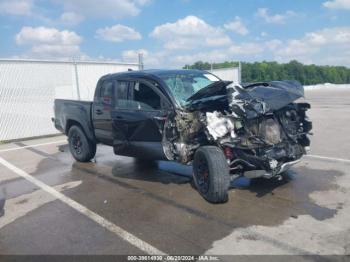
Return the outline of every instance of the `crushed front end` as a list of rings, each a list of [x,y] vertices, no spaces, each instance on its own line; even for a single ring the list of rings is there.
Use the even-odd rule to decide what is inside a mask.
[[[292,165],[298,162],[306,152],[310,144],[308,137],[312,128],[312,124],[306,116],[306,112],[311,106],[307,103],[294,103],[305,94],[303,88],[297,81],[277,81],[241,86],[222,81],[191,97],[185,109],[176,111],[168,120],[163,130],[163,148],[168,159],[187,164],[191,163],[195,150],[204,145],[216,145],[222,149],[226,157],[232,175],[243,175],[250,178],[262,177],[271,178],[285,171]]]

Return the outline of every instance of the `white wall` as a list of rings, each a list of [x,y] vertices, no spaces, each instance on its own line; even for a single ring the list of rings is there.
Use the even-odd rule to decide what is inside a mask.
[[[55,98],[74,99],[78,99],[75,69],[74,63],[70,62],[37,61],[21,60],[0,60],[0,141],[54,134],[58,132],[53,126],[50,118],[54,116],[53,107]],[[138,69],[138,64],[125,64],[94,62],[78,62],[77,68],[79,83],[80,96],[82,100],[92,100],[96,83],[99,78],[105,74],[126,71],[130,68],[135,70]]]
[[[220,78],[220,79],[228,81],[232,81],[235,83],[240,83],[240,71],[239,67],[236,67],[232,68],[214,69],[210,72],[212,73]]]

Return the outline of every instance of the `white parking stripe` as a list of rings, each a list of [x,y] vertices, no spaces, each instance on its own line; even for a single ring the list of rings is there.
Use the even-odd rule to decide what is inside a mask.
[[[74,209],[97,223],[111,232],[117,235],[124,240],[148,254],[153,255],[165,255],[165,253],[161,251],[149,244],[126,231],[111,222],[94,212],[70,198],[61,193],[52,187],[46,184],[35,178],[19,168],[10,163],[4,159],[0,157],[0,163],[12,171],[55,197],[68,205]]]
[[[19,150],[27,148],[31,148],[43,146],[47,145],[63,143],[63,142],[67,142],[67,140],[61,140],[53,142],[39,144],[23,146],[21,147],[12,148],[0,150],[0,154],[1,152],[5,152]]]
[[[327,160],[336,161],[347,163],[350,163],[350,160],[349,159],[335,158],[323,156],[315,155],[306,155],[306,157],[321,159]]]

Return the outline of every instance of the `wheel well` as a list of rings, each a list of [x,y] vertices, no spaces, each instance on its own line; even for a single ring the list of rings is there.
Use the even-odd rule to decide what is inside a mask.
[[[68,135],[69,129],[73,126],[75,125],[81,128],[84,133],[85,133],[83,127],[82,129],[82,125],[77,121],[73,120],[67,120],[66,126],[65,129],[65,134]]]
[[[88,130],[86,130],[79,122],[75,120],[69,119],[66,124],[65,130],[65,134],[68,135],[69,129],[73,126],[78,126],[80,128],[87,138],[89,140],[93,142],[96,142],[95,139],[94,135],[91,137],[86,133],[90,131]]]

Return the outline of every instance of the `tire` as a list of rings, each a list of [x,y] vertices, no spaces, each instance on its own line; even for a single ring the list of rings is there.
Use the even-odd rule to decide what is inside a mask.
[[[96,152],[96,143],[88,139],[83,131],[79,126],[75,125],[69,129],[68,135],[68,139],[70,151],[72,155],[77,161],[82,162],[89,162],[95,156]]]
[[[197,189],[201,196],[209,202],[214,203],[223,203],[228,201],[228,191],[230,184],[230,180],[229,167],[225,156],[222,151],[219,147],[211,146],[203,146],[198,149],[195,153],[193,163],[193,176],[195,185]]]

